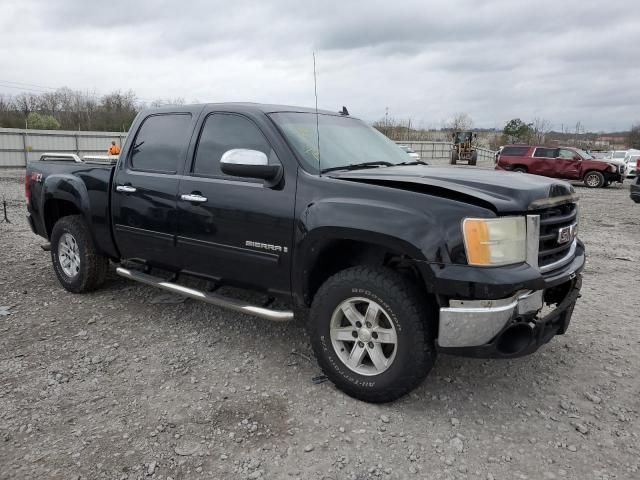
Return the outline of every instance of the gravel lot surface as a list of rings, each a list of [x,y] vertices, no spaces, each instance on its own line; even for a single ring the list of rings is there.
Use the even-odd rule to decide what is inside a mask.
[[[39,248],[45,241],[31,233],[24,217],[23,170],[0,170],[0,195],[6,195],[11,224],[0,223],[0,479],[58,478],[63,479],[344,479],[639,479],[640,475],[640,323],[636,304],[640,253],[640,206],[630,202],[628,187],[591,190],[577,186],[581,199],[580,235],[587,245],[589,256],[582,293],[567,335],[557,337],[533,356],[510,361],[465,359],[441,355],[428,379],[410,395],[390,405],[368,405],[345,396],[329,383],[314,384],[311,379],[320,374],[301,323],[278,324],[229,312],[190,300],[179,300],[154,289],[121,279],[111,272],[105,286],[94,294],[74,295],[63,290],[55,278],[48,253]]]

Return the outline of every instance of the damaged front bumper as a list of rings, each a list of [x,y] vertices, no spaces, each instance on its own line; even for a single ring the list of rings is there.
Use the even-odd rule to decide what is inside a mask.
[[[579,296],[582,278],[580,274],[574,274],[564,282],[544,290],[522,291],[508,298],[496,300],[449,300],[449,306],[440,309],[440,319],[437,346],[440,351],[457,355],[488,358],[502,357],[506,358],[522,356],[532,353],[556,335],[563,334],[567,330],[576,301]],[[552,311],[541,317],[540,313],[545,303],[557,305]]]

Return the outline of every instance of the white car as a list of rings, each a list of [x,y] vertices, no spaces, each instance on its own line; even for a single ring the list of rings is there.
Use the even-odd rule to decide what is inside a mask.
[[[407,145],[399,145],[399,147],[403,150],[413,159],[418,161],[422,159],[421,158],[420,155]]]
[[[640,150],[633,149],[628,151],[627,155],[625,156],[626,170],[626,178],[635,178],[638,174],[638,162],[640,162]]]
[[[606,159],[624,160],[628,152],[627,150],[612,150],[607,153],[607,154],[605,158]]]

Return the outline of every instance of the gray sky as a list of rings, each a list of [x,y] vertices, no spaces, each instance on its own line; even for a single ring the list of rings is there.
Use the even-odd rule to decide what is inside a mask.
[[[627,129],[640,119],[640,0],[553,0],[421,1],[293,0],[215,1],[115,0],[96,2],[88,0],[1,0],[0,13],[0,93],[19,93],[17,81],[32,89],[63,86],[102,94],[116,89],[133,90],[143,99],[184,97],[187,101],[252,101],[310,106],[314,105],[312,50],[317,56],[319,107],[335,110],[346,104],[352,114],[371,121],[382,118],[387,106],[391,117],[412,119],[418,126],[439,127],[456,113],[468,111],[477,127],[501,127],[514,116],[530,122],[536,116],[550,120],[555,129],[580,122],[590,131]]]

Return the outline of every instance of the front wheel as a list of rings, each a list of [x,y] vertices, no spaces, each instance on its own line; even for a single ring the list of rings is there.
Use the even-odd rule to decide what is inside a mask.
[[[409,282],[393,270],[361,266],[350,268],[336,274],[324,283],[314,298],[309,321],[311,341],[319,365],[330,380],[341,390],[353,397],[369,402],[379,403],[393,401],[414,389],[433,367],[436,355],[433,330],[428,305]]]
[[[51,236],[51,256],[55,272],[61,285],[67,290],[74,293],[81,293],[95,290],[104,282],[109,264],[108,258],[97,252],[86,223],[82,217],[78,215],[63,217],[55,223]]]
[[[584,177],[584,183],[587,187],[592,188],[598,188],[603,187],[605,183],[605,179],[602,173],[595,171],[589,171]]]
[[[450,157],[450,164],[452,165],[456,165],[458,160],[459,160],[459,153],[457,150],[453,150]]]

